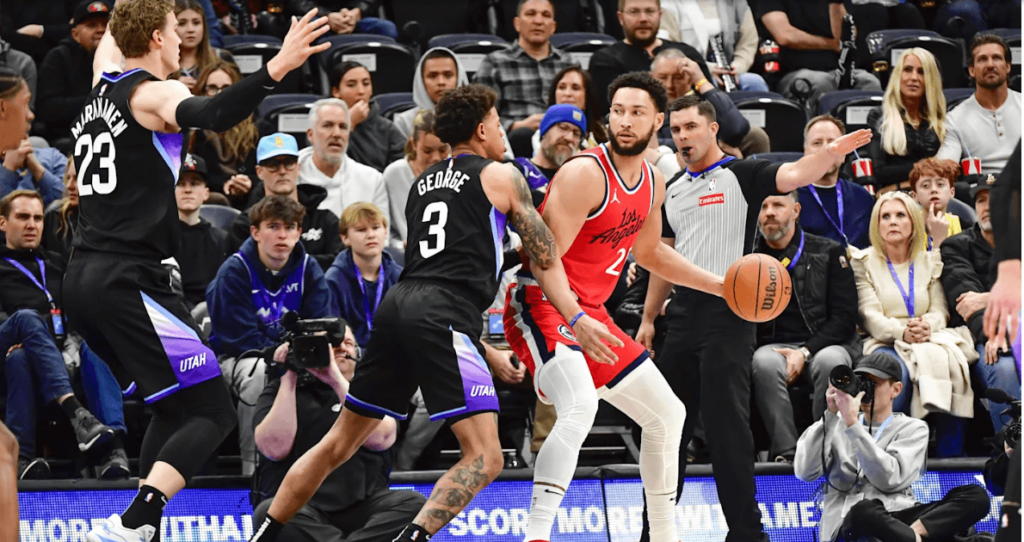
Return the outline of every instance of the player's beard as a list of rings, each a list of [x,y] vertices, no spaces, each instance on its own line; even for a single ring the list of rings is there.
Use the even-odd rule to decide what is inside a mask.
[[[621,146],[618,141],[617,136],[619,134],[613,134],[609,141],[615,153],[624,156],[636,156],[642,154],[646,149],[655,132],[654,125],[645,137],[641,138],[638,137],[637,141],[633,145],[626,147]]]

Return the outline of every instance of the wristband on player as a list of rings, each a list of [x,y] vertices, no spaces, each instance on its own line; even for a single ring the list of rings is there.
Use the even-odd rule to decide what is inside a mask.
[[[569,327],[572,328],[579,319],[586,315],[586,313],[585,312],[581,310],[569,323]]]

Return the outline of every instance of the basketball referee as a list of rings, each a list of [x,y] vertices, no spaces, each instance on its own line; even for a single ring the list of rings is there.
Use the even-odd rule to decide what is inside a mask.
[[[692,437],[697,417],[703,411],[707,440],[720,501],[729,529],[726,542],[766,540],[755,495],[753,438],[749,428],[751,362],[755,344],[755,325],[736,316],[721,298],[679,286],[667,309],[668,333],[662,350],[654,360],[686,407],[687,416],[680,448],[678,499],[684,479],[687,445]],[[716,142],[718,127],[714,107],[694,94],[674,100],[669,108],[671,133],[687,168],[667,183],[663,214],[662,241],[705,270],[723,276],[733,262],[752,251],[758,212],[765,197],[789,192],[821,178],[833,164],[843,162],[846,154],[870,142],[871,132],[864,129],[837,139],[822,151],[803,158],[796,163],[776,164],[763,160],[741,160],[725,155]],[[670,283],[652,274],[637,340],[650,347],[654,334],[653,322],[669,293]]]

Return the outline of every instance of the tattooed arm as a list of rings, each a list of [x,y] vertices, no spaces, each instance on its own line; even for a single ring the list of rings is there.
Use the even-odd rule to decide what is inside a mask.
[[[571,289],[560,258],[560,246],[568,247],[582,225],[581,220],[569,241],[562,244],[534,206],[528,184],[518,169],[508,164],[493,164],[485,168],[482,177],[485,190],[497,209],[505,213],[521,238],[524,249],[531,262],[531,271],[548,299],[568,324],[582,311]],[[587,316],[582,316],[572,326],[577,339],[585,353],[594,360],[606,363],[614,363],[618,359],[604,341],[619,347],[622,342],[609,332],[605,325]],[[501,168],[501,173],[490,168]],[[549,201],[554,194],[548,196]]]

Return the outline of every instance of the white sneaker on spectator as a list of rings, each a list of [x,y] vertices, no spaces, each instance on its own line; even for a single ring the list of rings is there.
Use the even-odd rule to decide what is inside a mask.
[[[123,526],[119,515],[115,514],[104,521],[104,523],[92,529],[86,536],[86,542],[149,542],[154,538],[156,530],[153,526],[143,526],[136,529],[128,529]]]

